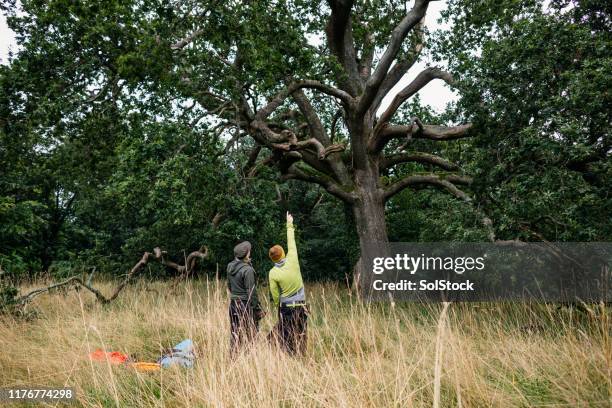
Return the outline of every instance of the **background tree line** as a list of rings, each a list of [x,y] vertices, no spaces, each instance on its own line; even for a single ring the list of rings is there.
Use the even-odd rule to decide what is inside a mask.
[[[176,58],[177,33],[193,33],[195,15],[204,14],[214,25],[206,28],[207,40],[221,50],[229,37],[251,50],[245,71],[254,106],[288,77],[335,69],[333,58],[305,45],[309,34],[320,31],[330,11],[325,4],[297,1],[274,3],[259,0],[239,8],[217,2],[53,1],[2,1],[2,9],[21,46],[9,65],[0,66],[0,266],[5,276],[20,279],[45,271],[56,277],[93,268],[110,275],[122,275],[145,251],[159,245],[177,260],[206,243],[213,255],[201,269],[209,272],[229,261],[234,243],[246,239],[253,243],[256,268],[267,269],[267,247],[283,239],[282,213],[288,209],[296,215],[305,278],[343,280],[349,277],[360,252],[352,209],[319,185],[296,180],[280,180],[271,160],[258,160],[260,145],[215,117],[231,116],[231,110],[212,112],[205,105],[221,86],[232,98],[232,77],[215,74],[218,55],[190,52]],[[388,238],[393,241],[479,241],[501,239],[568,241],[608,241],[612,238],[610,128],[612,74],[610,4],[604,1],[551,1],[547,8],[537,0],[474,1],[450,0],[444,17],[451,29],[424,34],[425,57],[450,71],[462,99],[437,115],[414,98],[397,111],[398,121],[447,124],[472,123],[471,138],[442,143],[413,139],[409,148],[444,158],[470,176],[469,203],[426,184],[402,191],[385,203]],[[391,1],[366,1],[353,5],[360,18],[386,38],[403,7]],[[342,107],[306,91],[336,141],[350,143]],[[427,162],[410,161],[382,171],[382,184],[431,168]],[[274,118],[280,129],[299,112],[285,104]],[[355,17],[352,30],[359,40],[362,28]],[[152,267],[155,277],[168,274],[162,267]],[[483,226],[483,214],[492,222]]]

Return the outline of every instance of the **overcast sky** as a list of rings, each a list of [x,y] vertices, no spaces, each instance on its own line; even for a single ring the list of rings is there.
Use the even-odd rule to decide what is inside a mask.
[[[434,80],[419,92],[422,102],[431,106],[440,113],[445,107],[448,102],[456,100],[457,96],[442,80]],[[4,15],[0,15],[0,63],[5,64],[7,63],[9,49],[16,50],[15,37],[13,32],[7,27],[6,20]],[[393,96],[415,77],[423,69],[428,65],[426,60],[415,65],[410,71],[397,85],[387,97],[382,102],[381,109],[387,106]],[[446,1],[438,1],[430,3],[425,21],[428,28],[432,31],[440,27],[437,21],[440,16],[440,11],[446,7]]]
[[[15,49],[15,42],[14,33],[8,28],[6,23],[6,19],[4,15],[0,13],[0,63],[5,64],[7,63],[8,52],[10,48]]]

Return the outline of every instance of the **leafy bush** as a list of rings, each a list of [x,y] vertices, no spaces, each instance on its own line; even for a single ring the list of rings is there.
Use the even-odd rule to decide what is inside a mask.
[[[13,286],[7,284],[0,281],[0,313],[12,312],[17,303],[18,289]]]

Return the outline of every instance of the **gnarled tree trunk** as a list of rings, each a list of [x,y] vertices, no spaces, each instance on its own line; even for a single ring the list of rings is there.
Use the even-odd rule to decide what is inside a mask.
[[[362,276],[367,273],[363,255],[366,253],[367,246],[376,243],[387,243],[388,237],[385,216],[385,211],[383,197],[378,193],[376,187],[368,186],[362,190],[353,206],[353,212],[356,231],[359,239],[360,251],[361,255],[355,265],[353,272],[353,289],[357,292],[361,289]]]

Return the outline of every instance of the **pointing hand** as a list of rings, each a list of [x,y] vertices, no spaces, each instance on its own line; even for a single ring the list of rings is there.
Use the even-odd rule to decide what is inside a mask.
[[[288,211],[286,216],[287,220],[287,223],[293,223],[293,217]]]

